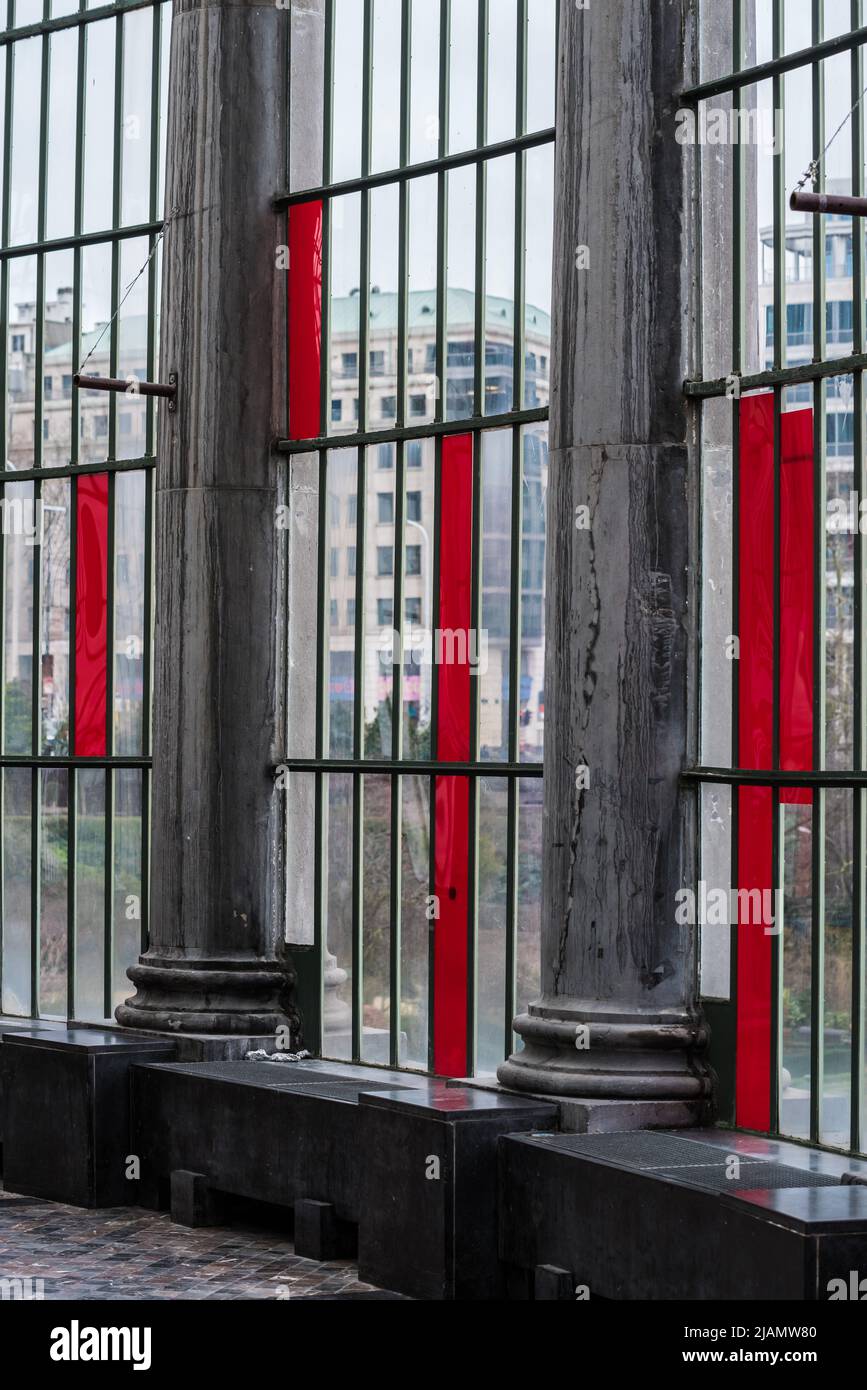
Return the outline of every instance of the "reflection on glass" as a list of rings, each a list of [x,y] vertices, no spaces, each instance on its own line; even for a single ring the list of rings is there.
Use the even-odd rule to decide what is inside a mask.
[[[29,754],[32,750],[33,647],[33,576],[34,558],[40,553],[33,543],[35,520],[33,483],[7,483],[4,490],[4,527],[6,531],[3,548],[4,580],[4,754]]]
[[[423,162],[437,157],[439,146],[439,102],[440,0],[426,0],[425,4],[412,5],[410,132],[410,158],[412,163]]]
[[[67,250],[45,256],[45,289],[46,297],[44,319],[42,457],[44,467],[66,467],[71,459],[71,431],[72,411],[73,339],[74,252]]]
[[[766,139],[758,142],[749,152],[753,174],[747,181],[745,220],[749,245],[753,237],[756,248],[755,275],[755,297],[750,293],[748,277],[746,299],[744,372],[757,372],[773,366],[775,342],[774,305],[774,285],[775,263],[774,234],[773,172],[774,159],[772,144]],[[803,334],[804,305],[795,303],[804,296],[811,299],[812,264],[809,238],[786,253],[792,281],[787,286],[787,295],[792,305],[792,323]],[[772,133],[774,126],[773,83],[766,81],[743,90],[740,109],[756,122],[756,128]],[[795,281],[810,282],[809,289],[799,290]]]
[[[389,1054],[390,1001],[389,990],[391,943],[390,936],[391,778],[382,776],[364,777],[362,933],[363,985],[362,1039],[361,1050],[363,1061],[387,1062]]]
[[[81,342],[79,359],[81,363],[92,353],[87,364],[87,375],[110,376],[111,331],[108,327],[111,315],[111,247],[106,244],[85,247],[81,253],[82,275],[81,300]],[[79,462],[103,462],[109,455],[109,412],[117,407],[114,397],[105,391],[83,391],[79,391]]]
[[[393,427],[397,421],[398,407],[397,395],[398,259],[399,198],[396,184],[372,190],[370,197],[370,275],[368,397],[368,426],[372,429]]]
[[[371,113],[371,170],[375,172],[396,168],[400,162],[400,84],[401,42],[401,0],[373,0],[372,100]]]
[[[813,831],[812,806],[804,804],[785,804],[780,807],[780,853],[783,863],[783,929],[780,941],[782,960],[782,1024],[780,1096],[780,1131],[793,1137],[810,1138],[810,1116],[812,1000],[812,853]]]
[[[102,1020],[105,1016],[104,985],[105,853],[105,770],[88,768],[77,770],[76,779],[75,871],[76,875],[75,956],[75,1017],[91,1021]]]
[[[394,614],[395,577],[401,558],[395,551],[395,445],[389,442],[367,450],[367,478],[365,512],[364,582],[364,757],[390,758],[392,747],[392,708],[395,644],[392,631],[398,626]],[[349,567],[354,582],[355,554],[351,550]]]
[[[437,320],[437,181],[435,176],[412,180],[409,186],[409,227],[408,272],[409,310],[407,378],[408,382],[407,423],[411,425],[428,423],[434,419],[439,390],[436,354]]]
[[[364,7],[355,0],[334,0],[333,77],[332,99],[333,103],[331,178],[336,181],[355,177],[361,173],[361,135],[362,125],[363,31]]]
[[[824,896],[825,933],[824,1063],[820,1137],[823,1143],[847,1148],[850,1140],[852,1041],[853,898],[852,831],[853,794],[849,789],[831,788],[825,792],[825,851]]]
[[[478,649],[481,658],[478,670],[479,746],[482,760],[507,760],[509,748],[510,693],[510,640],[512,460],[513,435],[511,429],[486,432],[482,437],[481,519],[482,525],[482,568],[481,631]]]
[[[49,97],[46,196],[46,236],[52,238],[70,235],[74,230],[75,200],[75,142],[77,99],[77,60],[79,36],[77,29],[61,30],[50,36]]]
[[[546,501],[548,481],[548,424],[526,426],[523,431],[521,627],[519,732],[519,761],[542,762],[544,737],[545,567],[546,537]]]
[[[110,175],[114,154],[114,87],[115,83],[114,60],[116,33],[114,19],[89,24],[87,33],[84,120],[83,200],[83,231],[94,231],[110,228],[112,224],[113,181]]]
[[[433,439],[408,441],[405,447],[406,502],[404,539],[406,552],[404,583],[403,699],[403,744],[405,757],[422,759],[431,756],[431,710],[433,671],[432,663],[426,659],[425,636],[433,631],[433,592],[435,497],[435,444]]]
[[[323,1016],[323,1055],[334,1058],[352,1059],[351,1011],[353,954],[352,949],[353,811],[353,779],[351,775],[331,774],[323,777],[323,796],[324,842],[327,846],[327,872],[323,909],[323,932],[326,945],[325,954]]]
[[[8,332],[7,353],[7,420],[6,467],[17,471],[34,468],[35,420],[35,390],[39,365],[37,354],[36,257],[21,257],[9,261],[8,318],[4,331]]]
[[[150,196],[151,72],[151,62],[142,60],[145,54],[149,60],[152,44],[153,15],[150,7],[124,16],[123,110],[120,134],[122,157],[121,186],[121,223],[126,226],[146,222],[149,217]]]
[[[508,784],[505,778],[478,779],[478,865],[477,994],[476,1074],[492,1075],[503,1058],[503,1047],[506,989],[506,935],[508,879],[507,874],[507,824]]]
[[[400,778],[402,801],[401,836],[401,966],[400,1065],[426,1070],[428,1063],[428,1007],[430,922],[428,916],[430,846],[429,780],[414,775]]]
[[[40,548],[41,646],[40,670],[41,686],[41,750],[44,755],[69,756],[69,739],[70,565],[70,482],[66,479],[46,479],[42,485],[42,544]]]
[[[515,137],[516,93],[517,17],[517,0],[489,0],[488,83],[487,139],[490,144]]]
[[[113,1008],[124,1002],[133,989],[125,972],[127,965],[136,960],[141,949],[142,875],[141,851],[142,847],[142,783],[143,773],[141,769],[117,769],[114,773],[114,805],[113,844],[114,864],[113,887]]]
[[[549,403],[552,288],[553,202],[554,146],[547,145],[526,153],[527,208],[531,210],[527,218],[525,238],[525,297],[524,308],[525,364],[524,409],[547,407]]]
[[[117,322],[117,375],[130,382],[130,391],[110,398],[116,414],[115,458],[141,458],[146,452],[147,399],[135,393],[136,383],[147,379],[148,311],[148,274],[137,277],[149,254],[147,238],[136,238],[120,242],[120,299],[133,286],[119,311]]]
[[[1,933],[3,964],[2,987],[2,1013],[12,1015],[27,1015],[31,1014],[30,954],[31,910],[31,829],[32,773],[26,768],[5,768],[2,774],[3,794],[2,841],[3,845],[2,867],[3,909]]]
[[[484,415],[509,412],[513,407],[514,363],[514,300],[515,160],[510,157],[488,161],[485,261],[486,309]]]
[[[541,778],[522,779],[519,785],[518,828],[518,878],[516,958],[516,1014],[525,1011],[529,1003],[538,999],[541,989],[540,962],[543,786]]]
[[[360,428],[359,394],[360,264],[360,198],[357,193],[345,197],[334,199],[331,206],[331,239],[329,333],[331,401],[328,429],[331,434],[354,432]]]
[[[43,39],[35,37],[13,44],[12,143],[9,173],[10,199],[10,244],[19,245],[35,241],[38,234],[38,187],[41,72]]]
[[[478,11],[477,0],[463,0],[460,4],[451,6],[450,27],[449,123],[448,152],[455,153],[476,147],[477,141],[477,79]]]
[[[147,637],[145,630],[145,504],[146,480],[143,471],[118,472],[115,477],[114,634],[114,751],[117,756],[142,754],[143,748],[144,692],[143,687],[144,654]]]
[[[448,177],[448,233],[447,256],[448,271],[447,316],[446,400],[446,419],[459,419],[474,415],[475,323],[475,252],[476,174],[471,166],[454,170]]]
[[[549,0],[529,0],[528,7],[527,64],[527,132],[554,126],[555,106],[556,60],[556,6]]]
[[[855,539],[861,519],[854,466],[854,380],[848,376],[830,378],[824,391],[826,439],[826,518],[827,528],[825,578],[825,747],[826,765],[829,770],[847,770],[853,766],[855,726]]]
[[[41,770],[40,884],[39,999],[38,1004],[40,1016],[65,1017],[67,1008],[67,977],[68,943],[67,937],[68,877],[68,772],[64,767]]]
[[[325,745],[331,757],[348,758],[354,755],[353,722],[355,685],[356,585],[353,562],[357,552],[357,534],[358,469],[356,450],[336,450],[329,453],[327,470],[326,529],[326,592],[328,599],[325,616],[327,638],[325,664],[326,713],[327,724]]]

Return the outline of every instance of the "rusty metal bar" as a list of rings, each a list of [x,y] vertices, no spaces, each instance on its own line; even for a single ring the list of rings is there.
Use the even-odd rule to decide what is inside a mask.
[[[169,409],[174,410],[177,393],[177,378],[175,373],[170,374],[168,384],[156,383],[131,379],[89,376],[76,373],[73,377],[73,386],[85,390],[101,390],[126,393],[133,395],[165,397],[169,399]]]
[[[823,213],[835,213],[852,216],[867,216],[867,198],[825,193],[814,193],[795,190],[791,195],[789,205],[792,210],[816,214]]]

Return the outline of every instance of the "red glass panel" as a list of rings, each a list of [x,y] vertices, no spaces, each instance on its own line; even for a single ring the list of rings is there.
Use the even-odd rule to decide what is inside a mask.
[[[773,752],[774,640],[774,397],[767,394],[742,399],[740,410],[740,449],[739,698],[739,763],[742,768],[771,769]],[[813,411],[783,412],[780,423],[780,756],[782,769],[808,769],[812,759]],[[772,945],[766,922],[741,909],[738,922],[736,1108],[738,1125],[761,1130],[770,1129]],[[750,787],[739,790],[738,887],[760,892],[762,904],[773,903],[772,850],[773,804],[771,788]],[[784,788],[780,798],[784,802],[810,801],[810,791]]]
[[[74,755],[79,756],[106,756],[107,682],[107,576],[108,554],[108,475],[101,474],[83,474],[77,479],[76,540],[75,677],[75,714]]]
[[[781,421],[781,481],[780,526],[781,567],[780,588],[780,764],[783,770],[809,770],[813,764],[813,593],[814,575],[813,552],[814,495],[813,476],[813,410],[808,409],[783,413]],[[813,797],[809,789],[785,788],[781,790],[780,802],[809,804]]]
[[[322,239],[322,202],[314,201],[291,206],[289,213],[288,341],[289,396],[289,434],[292,439],[319,437],[321,426]]]
[[[443,638],[434,637],[434,649],[437,654],[437,757],[444,761],[464,761],[470,757],[470,694],[469,637],[472,620],[472,543],[473,443],[471,435],[445,437],[442,446],[440,497],[439,574],[439,631]],[[467,1071],[468,907],[468,860],[469,786],[467,778],[453,776],[436,778],[435,835],[435,890],[439,914],[435,924],[434,953],[434,1069],[439,1075],[463,1076]],[[463,660],[448,659],[450,655],[462,653]]]

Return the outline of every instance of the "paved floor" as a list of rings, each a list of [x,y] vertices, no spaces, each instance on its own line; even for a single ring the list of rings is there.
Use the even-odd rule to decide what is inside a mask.
[[[291,1240],[273,1232],[240,1224],[225,1228],[190,1229],[172,1224],[168,1215],[132,1208],[91,1211],[0,1191],[0,1298],[10,1296],[4,1279],[41,1280],[43,1284],[23,1287],[38,1290],[46,1300],[316,1299],[397,1298],[358,1281],[356,1266],[347,1260],[322,1264],[295,1256]]]

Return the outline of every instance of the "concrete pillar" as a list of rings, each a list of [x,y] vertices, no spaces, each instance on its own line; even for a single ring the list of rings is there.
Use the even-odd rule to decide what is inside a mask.
[[[697,252],[695,152],[675,142],[677,91],[696,78],[696,6],[689,0],[592,0],[588,8],[564,4],[559,56],[548,541],[545,796],[542,935],[542,997],[514,1022],[524,1044],[498,1071],[503,1085],[578,1100],[577,1127],[689,1122],[709,1088],[700,1053],[705,1040],[697,1003],[694,929],[675,922],[677,889],[696,886],[695,796],[678,779],[696,752],[696,601],[698,464],[695,416],[684,400],[681,382],[694,371]]]
[[[271,770],[281,754],[284,685],[279,536],[275,523],[278,472],[271,443],[285,428],[285,378],[278,344],[284,331],[285,272],[277,267],[277,247],[285,242],[285,220],[271,208],[272,196],[286,184],[288,75],[286,11],[268,0],[175,0],[170,71],[165,240],[161,332],[161,373],[178,372],[177,412],[161,409],[156,498],[156,609],[154,707],[154,769],[150,949],[129,972],[138,993],[116,1012],[122,1025],[204,1033],[263,1034],[293,1021],[283,935],[282,810]]]

